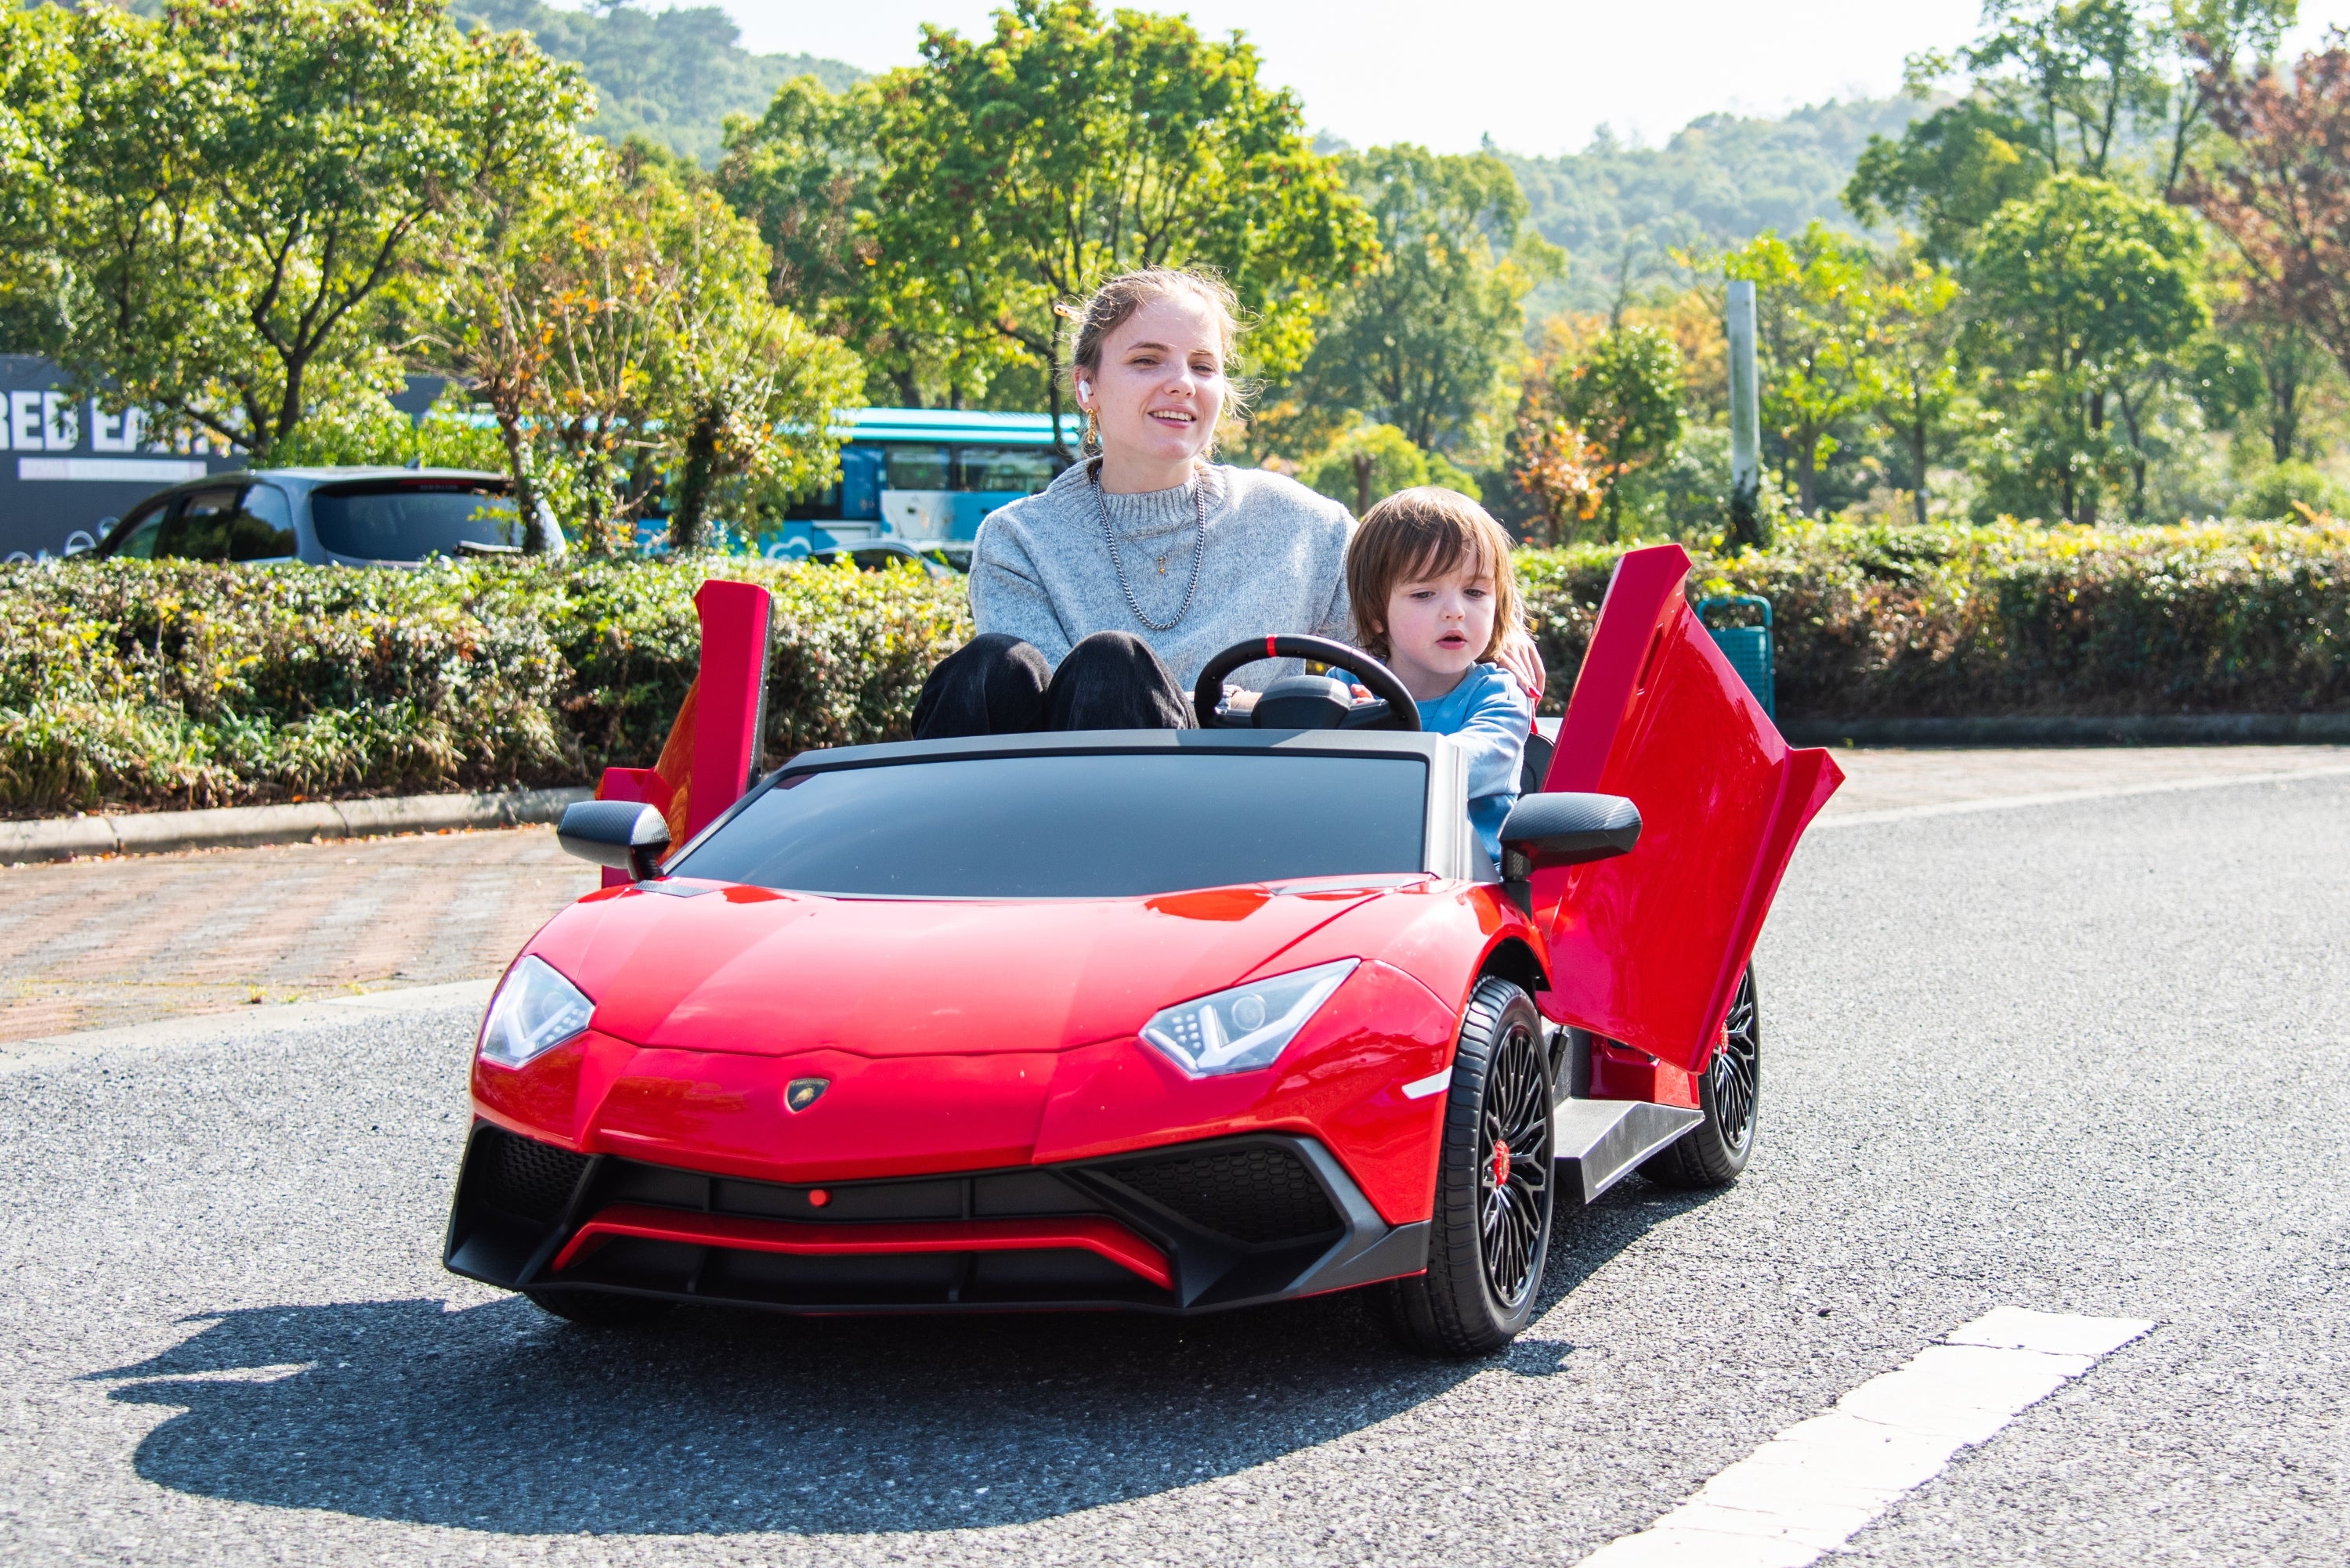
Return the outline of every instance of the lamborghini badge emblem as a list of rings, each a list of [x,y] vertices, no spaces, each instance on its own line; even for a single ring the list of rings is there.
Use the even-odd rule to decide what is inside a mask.
[[[785,1099],[787,1109],[795,1113],[806,1109],[821,1096],[828,1086],[829,1080],[819,1077],[807,1077],[793,1080],[787,1085]]]

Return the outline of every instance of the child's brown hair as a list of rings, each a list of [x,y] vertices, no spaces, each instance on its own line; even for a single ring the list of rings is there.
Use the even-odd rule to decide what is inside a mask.
[[[1365,650],[1384,660],[1392,654],[1384,616],[1397,585],[1454,571],[1465,560],[1491,569],[1496,599],[1493,630],[1478,660],[1490,661],[1521,621],[1521,599],[1510,564],[1511,538],[1505,530],[1478,504],[1454,490],[1419,486],[1391,494],[1369,508],[1349,544],[1345,568],[1355,622]]]

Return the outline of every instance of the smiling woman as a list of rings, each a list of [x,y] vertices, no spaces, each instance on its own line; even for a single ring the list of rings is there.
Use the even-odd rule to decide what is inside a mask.
[[[1239,403],[1230,375],[1240,330],[1234,296],[1220,280],[1201,273],[1155,267],[1108,280],[1073,313],[1072,390],[1087,419],[1087,461],[1063,472],[1046,490],[993,513],[977,537],[969,589],[979,636],[931,672],[915,713],[917,735],[931,737],[1059,729],[1187,727],[1193,722],[1183,694],[1211,655],[1238,641],[1280,632],[1349,639],[1352,629],[1342,566],[1352,520],[1343,507],[1280,475],[1211,462],[1217,425]]]

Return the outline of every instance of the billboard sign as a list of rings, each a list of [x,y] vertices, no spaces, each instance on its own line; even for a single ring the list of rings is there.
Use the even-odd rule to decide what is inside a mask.
[[[159,435],[140,410],[108,415],[94,400],[70,398],[63,372],[45,358],[0,354],[0,557],[11,562],[57,557],[90,548],[126,510],[163,486],[242,466],[241,455],[213,441]]]

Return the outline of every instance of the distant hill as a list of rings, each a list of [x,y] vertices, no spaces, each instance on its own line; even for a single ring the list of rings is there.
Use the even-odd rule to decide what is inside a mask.
[[[636,133],[706,165],[714,165],[721,151],[721,123],[728,113],[763,114],[782,82],[805,73],[837,92],[867,74],[841,62],[806,55],[757,55],[739,47],[740,28],[716,6],[653,10],[620,5],[598,13],[556,9],[532,0],[453,0],[450,15],[463,27],[480,21],[499,31],[527,30],[549,57],[579,63],[598,91],[600,110],[587,129],[614,142]]]
[[[1569,271],[1563,282],[1545,286],[1529,304],[1534,319],[1562,308],[1597,309],[1608,305],[1629,243],[1637,275],[1671,246],[1738,244],[1768,228],[1793,233],[1815,217],[1848,228],[1854,226],[1837,199],[1871,133],[1893,135],[1932,106],[1905,98],[1825,103],[1770,119],[1715,113],[1699,118],[1658,149],[1621,144],[1604,127],[1585,152],[1545,159],[1500,153],[1518,175],[1538,232],[1570,253]]]

